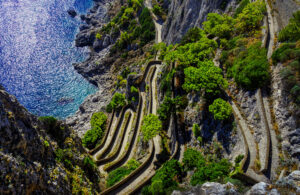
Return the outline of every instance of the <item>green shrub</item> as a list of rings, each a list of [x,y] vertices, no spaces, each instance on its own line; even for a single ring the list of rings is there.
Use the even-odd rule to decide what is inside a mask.
[[[266,10],[266,6],[264,2],[265,1],[259,0],[254,2],[253,2],[246,5],[242,12],[237,16],[236,23],[237,32],[240,33],[250,33],[254,31],[256,29],[260,28],[261,24],[261,22],[265,14]]]
[[[44,145],[47,149],[50,145],[49,142],[46,140],[44,140]]]
[[[111,101],[108,105],[106,109],[108,111],[106,112],[110,112],[114,109],[118,109],[117,110],[121,108],[126,105],[125,94],[117,93],[115,93]]]
[[[55,127],[57,123],[57,119],[55,117],[51,116],[44,116],[37,118],[44,123],[48,128],[48,129],[52,129],[55,128]]]
[[[137,168],[139,167],[140,163],[134,159],[132,159],[128,161],[128,163],[124,166],[120,167],[110,172],[109,173],[106,183],[107,187],[110,187],[122,180],[124,177],[128,175]]]
[[[159,134],[162,129],[162,123],[157,116],[153,114],[146,115],[142,122],[142,130],[141,128],[144,138],[145,141],[148,141],[153,138],[157,135]]]
[[[211,61],[206,61],[204,62],[199,62],[199,68],[191,67],[185,68],[184,70],[185,78],[185,82],[182,87],[188,92],[193,91],[200,91],[203,89],[206,93],[208,95],[216,95],[220,93],[222,91],[219,89],[223,89],[227,88],[227,83],[225,79],[223,78],[222,71],[219,67],[214,66],[213,62]]]
[[[136,87],[132,86],[131,87],[131,93],[136,93],[137,94],[138,93],[138,89]]]
[[[87,131],[84,136],[82,140],[83,146],[87,147],[89,149],[93,149],[101,138],[102,138],[103,134],[103,132],[101,128],[97,126],[93,128],[92,129]]]
[[[198,166],[196,171],[193,175],[191,179],[191,184],[194,186],[198,184],[202,184],[206,182],[206,181],[215,182],[221,182],[227,177],[228,177],[232,167],[231,163],[226,159],[221,159],[220,161],[216,161],[206,162],[206,165],[204,166]]]
[[[183,162],[182,160],[185,169],[188,170],[192,170],[198,166],[198,164],[205,164],[205,160],[202,154],[196,150],[189,148],[184,152]]]
[[[162,121],[166,121],[171,115],[173,113],[176,111],[183,109],[187,106],[187,104],[189,103],[185,102],[185,98],[178,96],[176,98],[172,98],[168,95],[166,95],[162,104],[160,104],[159,108],[157,112],[158,112],[159,118]]]
[[[199,41],[203,36],[204,38],[205,34],[203,30],[197,27],[193,27],[195,28],[190,28],[187,32],[183,37],[180,44],[183,45],[187,44],[188,43],[193,43]]]
[[[230,38],[234,28],[234,19],[231,17],[224,14],[225,15],[220,15],[216,13],[209,13],[207,16],[207,21],[203,22],[203,26],[206,33],[210,34],[216,37],[225,38]]]
[[[242,0],[239,4],[239,5],[234,14],[235,19],[244,9],[250,2],[250,0]]]
[[[148,8],[145,7],[142,11],[139,17],[139,21],[141,25],[141,35],[140,33],[141,44],[142,46],[153,40],[155,37],[155,26],[152,19],[151,14],[151,13]]]
[[[291,18],[288,25],[280,31],[279,35],[278,40],[282,42],[287,41],[298,41],[300,38],[300,11],[298,11],[293,14],[293,18]]]
[[[153,10],[152,10],[154,14],[158,16],[162,16],[163,12],[163,9],[161,8],[162,7],[157,4],[156,3],[153,7]]]
[[[92,115],[90,123],[92,128],[96,127],[100,127],[101,129],[105,129],[106,122],[107,120],[107,116],[102,112],[95,112],[97,113],[93,113],[93,115]]]
[[[225,120],[230,118],[232,114],[232,109],[230,104],[224,100],[220,98],[214,100],[213,104],[209,106],[209,110],[214,116],[215,120]]]
[[[182,177],[183,171],[182,167],[180,164],[177,160],[172,159],[163,164],[163,166],[159,169],[151,180],[151,185],[144,190],[143,189],[144,193],[142,194],[146,194],[150,192],[152,194],[165,194],[172,191],[172,189],[176,188],[178,185],[178,178]]]
[[[193,133],[196,138],[200,136],[201,133],[199,125],[195,123],[194,125],[193,123],[193,128],[192,129]]]
[[[234,61],[234,63],[232,67],[227,70],[229,70],[228,74],[233,76],[235,80],[238,85],[250,90],[256,89],[263,86],[268,82],[270,77],[269,70],[269,66],[267,58],[267,53],[266,49],[261,47],[261,41],[250,46],[249,48],[242,52],[240,52]]]

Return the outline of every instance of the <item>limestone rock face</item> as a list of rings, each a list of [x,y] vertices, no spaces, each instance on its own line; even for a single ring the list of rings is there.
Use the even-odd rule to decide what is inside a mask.
[[[184,0],[186,1],[179,0],[175,0],[170,3],[169,7],[169,11],[167,19],[164,24],[162,30],[162,40],[168,44],[172,44],[177,43],[181,40],[182,36],[187,32],[189,28],[196,27],[200,27],[203,21],[205,21],[207,14],[211,12],[217,12],[220,10],[223,0],[201,0],[203,1],[195,0]],[[229,0],[227,6],[227,7],[235,2],[235,0]]]
[[[73,176],[80,176],[82,180],[81,187],[86,189],[92,191],[91,183],[83,171],[84,167],[83,159],[86,155],[79,139],[68,127],[59,121],[55,122],[60,131],[55,133],[53,127],[49,131],[49,126],[27,111],[23,106],[19,104],[17,100],[14,96],[10,95],[0,86],[0,175],[0,194],[72,194]],[[57,160],[55,151],[65,149],[65,151],[72,151],[69,159],[72,167],[67,168],[64,163]],[[99,178],[99,173],[95,169],[96,174],[88,178]]]
[[[71,194],[67,183],[64,179],[65,172],[59,169],[56,175],[57,179],[51,181],[50,172],[56,167],[51,165],[55,164],[55,158],[53,150],[43,144],[43,139],[46,135],[41,131],[39,121],[22,106],[18,102],[14,96],[10,95],[0,87],[0,94],[0,160],[0,194],[30,194],[34,192],[39,193]]]
[[[206,182],[201,186],[197,186],[187,191],[183,192],[177,191],[173,191],[172,195],[234,195],[238,194],[235,188],[232,184],[228,182],[227,184],[222,184],[214,182]]]

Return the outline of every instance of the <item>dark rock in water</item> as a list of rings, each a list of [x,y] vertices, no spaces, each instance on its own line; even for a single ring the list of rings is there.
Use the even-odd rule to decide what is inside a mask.
[[[85,21],[86,17],[85,15],[80,15],[81,20],[84,21]]]
[[[81,31],[80,33],[76,35],[76,39],[75,41],[76,47],[92,46],[95,39],[95,33],[93,32],[85,31]]]
[[[63,97],[61,98],[56,102],[59,103],[60,105],[64,105],[70,103],[74,101],[74,98]]]
[[[67,11],[69,15],[73,18],[77,16],[77,12],[72,8],[71,8]]]
[[[79,27],[80,31],[82,31],[90,28],[90,26],[86,24],[81,24]]]

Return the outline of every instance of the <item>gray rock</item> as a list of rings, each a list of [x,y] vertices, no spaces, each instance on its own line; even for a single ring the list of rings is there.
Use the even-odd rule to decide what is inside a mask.
[[[228,182],[227,184],[223,184],[212,182],[206,182],[201,186],[199,185],[191,188],[190,190],[181,192],[182,191],[177,191],[177,190],[172,192],[172,195],[236,195],[238,194],[233,184],[232,184]]]
[[[100,51],[103,47],[103,39],[99,39],[97,37],[93,44],[93,47],[95,51]]]
[[[110,37],[109,36],[105,36],[104,40],[103,41],[103,47],[105,47],[105,48],[109,46],[111,44]]]
[[[86,24],[81,24],[79,27],[80,31],[82,31],[90,28],[90,26]]]
[[[76,47],[79,47],[92,46],[95,39],[95,33],[87,30],[83,31],[80,31],[80,33],[76,35],[75,43]]]
[[[206,15],[211,12],[218,12],[223,0],[201,0],[203,1],[195,0],[184,0],[186,1],[179,0],[175,0],[170,2],[168,15],[167,19],[163,25],[162,30],[162,40],[168,44],[172,44],[177,43],[181,40],[182,36],[187,32],[189,28],[196,27],[200,27],[202,23],[206,18]],[[229,0],[230,4],[236,0]]]
[[[259,182],[261,183],[258,183],[253,186],[252,187],[247,193],[247,195],[266,195],[268,192],[268,187],[269,185],[264,182]]]

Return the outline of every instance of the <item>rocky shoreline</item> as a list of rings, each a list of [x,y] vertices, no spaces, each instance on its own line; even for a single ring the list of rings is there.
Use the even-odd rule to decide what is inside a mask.
[[[99,90],[94,94],[88,96],[80,106],[74,115],[68,117],[65,121],[69,125],[77,132],[81,138],[87,130],[90,129],[90,119],[93,113],[102,110],[108,103],[111,97],[111,91],[113,83],[113,76],[110,71],[110,66],[107,65],[114,61],[107,55],[109,54],[110,46],[112,42],[108,36],[100,40],[96,39],[96,33],[104,24],[108,22],[108,16],[109,8],[114,0],[105,0],[101,1],[95,0],[94,5],[87,14],[78,16],[76,16],[86,23],[79,26],[80,32],[76,36],[75,43],[77,47],[84,47],[88,46],[90,51],[89,57],[83,62],[73,64],[75,70],[91,83],[97,86]]]

